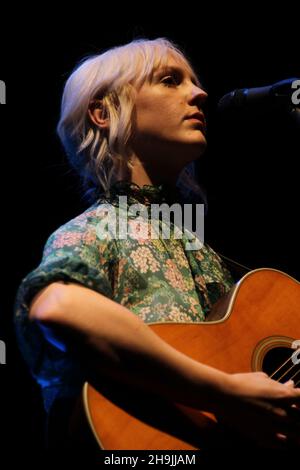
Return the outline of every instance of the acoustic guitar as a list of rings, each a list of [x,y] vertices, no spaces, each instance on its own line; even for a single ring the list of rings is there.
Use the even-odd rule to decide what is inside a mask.
[[[162,323],[150,325],[154,332],[172,346],[194,359],[229,373],[263,371],[276,380],[282,382],[293,379],[298,387],[300,382],[300,350],[295,349],[300,343],[300,283],[286,274],[277,270],[263,268],[249,272],[236,284],[226,296],[216,303],[206,322],[197,323]],[[148,450],[154,449],[183,450],[214,448],[230,446],[227,433],[214,415],[153,396],[139,393],[119,384],[104,384],[100,394],[87,382],[83,389],[82,401],[90,428],[100,449],[115,450],[141,449]]]

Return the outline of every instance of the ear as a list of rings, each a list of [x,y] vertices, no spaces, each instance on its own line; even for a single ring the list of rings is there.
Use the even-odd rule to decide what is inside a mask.
[[[88,114],[93,123],[101,129],[104,130],[109,129],[109,119],[107,116],[106,110],[104,109],[102,100],[99,99],[95,99],[90,102],[88,110]]]

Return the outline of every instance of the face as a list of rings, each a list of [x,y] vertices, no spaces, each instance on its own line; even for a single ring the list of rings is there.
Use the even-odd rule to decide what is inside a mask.
[[[145,82],[137,92],[135,107],[135,130],[132,145],[134,152],[144,162],[159,161],[161,166],[172,167],[176,166],[181,168],[191,161],[199,158],[206,148],[205,127],[205,120],[202,107],[207,97],[206,92],[201,89],[195,76],[191,74],[189,67],[170,56],[166,66],[158,69],[154,74],[152,82]]]

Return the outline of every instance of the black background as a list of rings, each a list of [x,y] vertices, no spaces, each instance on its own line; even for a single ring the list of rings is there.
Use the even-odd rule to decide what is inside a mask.
[[[80,196],[78,181],[69,168],[55,132],[63,84],[73,67],[82,57],[140,37],[154,38],[164,36],[176,42],[189,56],[209,94],[207,110],[209,150],[199,166],[199,177],[208,192],[209,210],[206,223],[206,238],[217,250],[253,268],[266,266],[281,269],[300,280],[298,210],[299,196],[298,167],[300,130],[293,126],[285,113],[259,109],[254,112],[221,117],[216,111],[217,100],[226,93],[237,88],[265,86],[286,78],[300,76],[300,50],[294,24],[297,12],[293,11],[276,18],[270,12],[263,19],[260,12],[223,12],[216,7],[214,14],[209,16],[197,7],[181,7],[175,24],[173,4],[170,12],[163,21],[155,7],[147,7],[155,16],[148,25],[142,20],[127,20],[115,11],[103,13],[98,5],[84,17],[61,16],[61,12],[39,11],[16,12],[18,23],[12,14],[8,18],[8,29],[1,32],[0,78],[7,84],[7,104],[0,107],[2,217],[2,281],[0,337],[7,344],[7,365],[0,365],[1,393],[1,425],[3,450],[10,442],[22,458],[31,460],[42,444],[43,412],[37,387],[29,375],[16,346],[11,321],[14,296],[21,279],[39,263],[44,242],[52,231],[86,208]]]

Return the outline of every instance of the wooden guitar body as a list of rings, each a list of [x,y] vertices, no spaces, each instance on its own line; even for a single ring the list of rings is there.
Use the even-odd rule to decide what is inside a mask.
[[[222,299],[215,305],[207,321],[200,323],[169,323],[151,324],[151,328],[170,345],[196,360],[230,373],[257,371],[263,370],[277,380],[284,382],[293,376],[296,383],[300,381],[300,366],[294,364],[291,360],[293,341],[300,339],[300,283],[282,272],[276,270],[263,268],[250,272]],[[113,450],[118,449],[197,449],[227,446],[226,434],[213,415],[177,404],[171,401],[165,402],[151,395],[141,398],[139,393],[119,384],[112,387],[105,385],[100,393],[86,382],[83,391],[83,401],[86,415],[95,438],[101,449]]]

